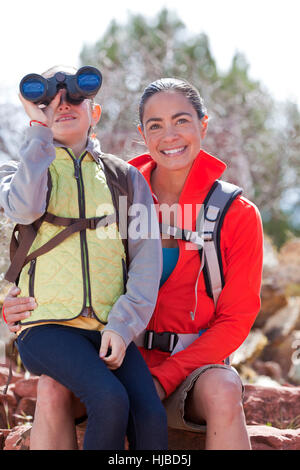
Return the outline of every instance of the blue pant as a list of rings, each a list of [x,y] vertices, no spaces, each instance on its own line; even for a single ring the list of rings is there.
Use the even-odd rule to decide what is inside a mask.
[[[127,435],[131,449],[140,450],[167,449],[167,421],[164,408],[156,392],[152,377],[146,364],[134,343],[128,346],[124,360],[121,367],[111,372],[99,357],[99,352],[101,341],[101,333],[57,324],[50,324],[37,326],[24,330],[18,338],[18,347],[21,359],[25,367],[35,375],[45,374],[51,377],[72,391],[86,407],[88,419],[84,442],[84,450],[124,450],[124,440]]]

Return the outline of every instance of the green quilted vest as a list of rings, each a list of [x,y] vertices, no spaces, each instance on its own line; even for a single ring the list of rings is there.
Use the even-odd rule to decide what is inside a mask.
[[[30,319],[21,322],[27,324],[48,321],[64,321],[73,319],[80,315],[86,306],[92,307],[94,316],[102,323],[106,325],[109,312],[116,301],[124,291],[124,274],[126,270],[126,256],[124,247],[116,221],[107,226],[91,230],[87,229],[74,233],[48,252],[30,261],[21,271],[18,284],[24,296],[35,296],[38,306],[31,314]],[[111,190],[102,167],[89,152],[85,152],[77,160],[70,149],[56,148],[56,158],[49,167],[52,185],[47,211],[56,216],[66,218],[92,218],[115,213]],[[42,221],[28,255],[41,247],[65,228]]]

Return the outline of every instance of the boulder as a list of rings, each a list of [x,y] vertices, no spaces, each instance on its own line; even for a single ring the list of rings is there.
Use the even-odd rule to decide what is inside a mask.
[[[15,409],[17,405],[17,401],[11,389],[9,389],[7,393],[8,394],[2,395],[4,394],[0,394],[0,428],[7,429],[13,426],[14,426],[15,423],[13,414]]]
[[[278,255],[278,259],[280,267],[280,272],[281,276],[285,281],[287,286],[287,290],[294,295],[300,295],[300,238],[293,238],[285,243],[280,250]]]
[[[19,401],[14,414],[15,422],[18,424],[24,424],[27,422],[32,422],[34,416],[36,404],[36,398],[28,397],[23,397]]]
[[[15,394],[19,396],[20,397],[35,397],[36,399],[37,393],[37,386],[39,377],[35,376],[36,377],[31,377],[27,379],[22,379],[17,381],[15,385]]]
[[[282,308],[269,318],[263,328],[262,331],[266,336],[271,344],[275,346],[282,342],[296,327],[298,321],[300,317],[300,297],[290,297],[286,306]]]
[[[261,290],[261,308],[259,313],[254,323],[254,328],[259,328],[263,327],[267,320],[277,311],[287,305],[288,299],[285,293],[285,289],[283,285],[279,283],[277,279],[271,278],[273,279],[263,279]]]
[[[259,356],[267,344],[268,340],[261,330],[257,329],[252,329],[246,339],[240,347],[236,350],[232,356],[231,360],[231,364],[235,367],[248,361],[252,361]]]
[[[244,409],[247,425],[266,425],[268,424],[279,429],[294,427],[300,427],[300,387],[289,386],[269,387],[247,384],[249,385],[245,385]]]
[[[5,443],[4,450],[29,450],[30,438],[31,425],[29,424],[25,424],[23,425],[17,426],[13,428],[6,438]]]
[[[300,330],[293,330],[283,341],[278,344],[268,344],[264,349],[260,357],[261,361],[274,361],[280,365],[282,372],[283,379],[288,381],[292,379],[289,375],[293,364],[294,359],[297,353],[300,349]],[[295,382],[295,386],[299,383]]]
[[[248,433],[250,438],[251,444],[253,450],[300,450],[300,429],[279,429],[274,427],[263,425],[259,425],[257,426],[247,426]]]

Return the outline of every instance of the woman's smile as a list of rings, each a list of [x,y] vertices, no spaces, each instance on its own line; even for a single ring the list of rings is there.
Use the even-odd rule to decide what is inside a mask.
[[[184,153],[187,148],[187,145],[183,146],[170,149],[161,150],[161,153],[166,156],[177,157],[175,156],[180,156]]]

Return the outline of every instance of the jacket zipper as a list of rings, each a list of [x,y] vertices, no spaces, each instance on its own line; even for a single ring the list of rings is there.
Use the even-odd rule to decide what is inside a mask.
[[[36,259],[32,259],[34,260],[31,260],[30,265],[28,272],[29,278],[29,295],[30,297],[34,297],[34,287],[35,273],[36,263]]]
[[[91,300],[91,295],[89,275],[88,264],[88,254],[86,236],[86,232],[81,230],[80,235],[81,252],[82,260],[82,267],[83,279],[84,295],[83,308],[88,306],[92,307]],[[78,159],[73,157],[72,153],[67,149],[66,149],[73,161],[74,167],[74,176],[77,182],[78,196],[79,214],[80,218],[85,218],[85,212],[84,191],[82,175],[81,170],[81,163],[87,152],[82,155]]]

